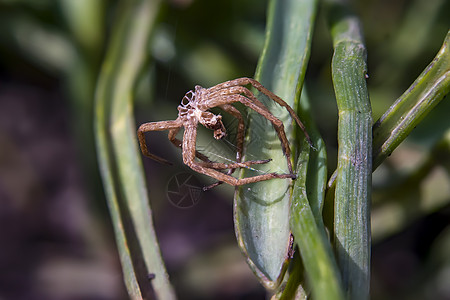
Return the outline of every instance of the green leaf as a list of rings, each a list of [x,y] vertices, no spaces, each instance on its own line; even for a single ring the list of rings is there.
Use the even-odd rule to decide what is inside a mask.
[[[175,295],[170,285],[159,250],[157,239],[153,228],[151,212],[137,141],[135,124],[133,116],[132,97],[137,78],[144,65],[147,54],[148,39],[153,27],[160,1],[140,0],[138,1],[122,1],[118,9],[116,22],[103,64],[97,88],[95,114],[95,127],[98,157],[109,208],[112,219],[127,289],[131,299],[153,298],[164,299],[174,299]]]
[[[237,189],[235,197],[235,228],[239,244],[247,259],[250,266],[266,288],[273,289],[277,287],[282,279],[288,262],[290,258],[289,253],[291,246],[289,219],[290,197],[290,180],[274,179],[243,186]],[[285,1],[270,1],[265,46],[259,62],[256,77],[264,86],[276,94],[293,107],[295,102],[299,97],[309,56],[309,45],[316,13],[317,1],[305,0],[287,0]],[[245,160],[258,159],[272,159],[271,163],[259,166],[259,172],[267,172],[288,173],[286,159],[282,151],[280,142],[271,124],[265,119],[255,113],[250,113],[250,125],[247,135]],[[284,124],[287,137],[292,147],[294,139],[294,128],[290,117],[286,110],[275,103],[266,99],[260,99],[276,117],[280,119]],[[246,169],[241,176],[246,177],[256,174]]]

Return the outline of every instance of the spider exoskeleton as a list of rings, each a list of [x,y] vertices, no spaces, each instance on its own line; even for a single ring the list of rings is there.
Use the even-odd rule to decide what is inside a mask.
[[[145,140],[145,132],[169,130],[168,139],[176,146],[182,148],[183,163],[195,171],[216,178],[219,182],[210,186],[214,186],[223,182],[235,186],[277,178],[297,178],[293,171],[290,157],[291,153],[282,122],[270,112],[264,104],[258,100],[255,96],[246,86],[250,85],[280,105],[286,108],[291,116],[303,131],[308,141],[312,145],[310,138],[304,126],[293,109],[287,103],[253,79],[244,77],[228,81],[209,88],[204,88],[197,85],[194,91],[189,91],[183,98],[178,108],[179,113],[176,120],[145,123],[140,126],[137,132],[142,153],[146,156],[161,163],[170,164],[170,162],[149,152]],[[282,149],[287,161],[289,174],[270,173],[244,178],[236,178],[231,175],[237,168],[244,168],[254,164],[264,164],[272,159],[246,161],[242,162],[245,128],[243,116],[239,110],[231,104],[239,102],[258,113],[266,119],[271,122],[281,142]],[[226,130],[223,124],[221,115],[216,115],[207,110],[218,107],[235,117],[238,121],[236,141],[236,163],[223,163],[210,161],[206,156],[196,150],[197,127],[199,123],[209,129],[214,130],[214,139],[222,139],[226,134]],[[175,137],[182,127],[185,129],[182,142]],[[219,170],[229,170],[224,172]]]

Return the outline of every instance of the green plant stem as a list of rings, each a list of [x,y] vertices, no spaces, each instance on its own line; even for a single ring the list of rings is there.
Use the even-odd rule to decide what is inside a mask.
[[[344,1],[327,1],[328,14],[333,41],[334,51],[332,63],[332,76],[339,113],[338,130],[338,162],[334,206],[334,241],[338,264],[341,271],[343,283],[349,299],[368,299],[370,283],[370,210],[372,159],[372,127],[371,106],[369,101],[365,77],[366,73],[366,52],[358,19],[348,11]]]
[[[303,94],[301,105],[301,116],[308,130],[316,149],[311,148],[305,138],[302,143],[297,164],[297,178],[294,185],[291,209],[291,229],[294,236],[294,240],[299,249],[303,264],[295,263],[286,287],[293,286],[292,282],[298,280],[299,269],[304,268],[314,299],[344,299],[341,283],[341,277],[333,253],[331,245],[328,240],[322,220],[322,206],[326,181],[326,160],[325,145],[318,132],[309,117],[309,101]],[[282,295],[287,299],[293,299],[295,289],[290,288]]]
[[[402,96],[397,99],[394,103],[373,126],[373,160],[372,168],[373,172],[395,149],[411,132],[420,122],[450,91],[450,51],[449,47],[450,33],[449,31],[440,50],[433,60]],[[328,184],[329,189],[334,188],[336,176],[336,171],[331,177]]]
[[[434,59],[408,89],[386,112],[373,126],[373,169],[375,170],[394,150],[409,134],[417,125],[450,91],[450,51],[449,47],[450,37],[450,30],[440,50]]]
[[[106,57],[103,63],[97,88],[95,113],[96,137],[98,157],[110,212],[112,219],[127,289],[131,299],[174,299],[175,295],[170,285],[160,253],[152,222],[151,212],[136,138],[136,132],[132,106],[132,95],[137,78],[145,62],[149,37],[158,11],[159,1],[138,0],[134,1],[122,1],[119,6],[117,23],[112,31],[112,39],[107,50]]]
[[[298,248],[295,248],[295,252],[291,262],[293,267],[289,271],[289,277],[283,290],[273,296],[270,300],[289,300],[294,299],[298,300],[303,299],[307,299],[309,291],[305,290],[305,285],[302,284],[305,282],[305,276],[304,267],[301,260]]]

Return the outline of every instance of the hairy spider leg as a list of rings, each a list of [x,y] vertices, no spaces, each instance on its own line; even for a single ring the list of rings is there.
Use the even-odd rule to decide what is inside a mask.
[[[261,160],[254,160],[242,162],[241,163],[243,147],[244,131],[244,122],[242,116],[238,110],[231,105],[227,105],[226,103],[222,105],[219,105],[219,107],[225,106],[224,110],[230,112],[228,113],[233,114],[238,118],[239,122],[239,128],[238,137],[241,141],[239,142],[238,151],[237,155],[238,159],[236,163],[224,163],[201,159],[204,161],[197,163],[203,166],[209,168],[217,169],[217,170],[242,168],[248,167],[254,164],[263,164],[271,161],[271,159]],[[195,126],[196,130],[198,125],[199,121],[193,118],[185,124],[184,123],[184,127],[189,126]],[[204,111],[207,111],[208,107],[200,106],[198,107]],[[230,171],[229,170],[227,175],[231,175]],[[205,155],[201,154],[203,157],[207,157]],[[200,158],[197,154],[196,156]]]
[[[169,131],[168,138],[171,143],[172,141],[172,144],[179,148],[182,148],[182,143],[178,138],[177,140],[176,136],[182,127],[177,127],[179,128],[171,129]],[[196,151],[196,157],[205,162],[211,162],[207,156],[203,154],[198,151]]]
[[[169,140],[177,147],[182,148],[182,142],[175,138],[176,135],[183,126],[182,122],[178,120],[170,121],[152,122],[143,124],[139,127],[138,132],[138,137],[140,146],[143,154],[148,157],[152,159],[161,163],[172,165],[170,161],[155,155],[149,152],[145,139],[145,132],[158,131],[169,130]],[[260,160],[243,162],[231,163],[232,164],[214,162],[208,159],[209,158],[196,150],[194,155],[198,158],[203,161],[198,163],[210,168],[219,169],[234,169],[238,168],[247,167],[254,164],[262,164],[266,163],[270,161],[270,159],[266,160]],[[197,122],[191,123],[196,125],[199,123]]]
[[[247,168],[255,164],[264,164],[269,162],[273,159],[268,159],[266,160],[247,161],[242,163],[229,164],[213,163],[215,162],[210,163],[198,162],[201,166],[209,168],[218,170],[232,168],[227,172],[222,174],[225,174],[229,176],[233,173],[236,168]],[[207,191],[225,182],[222,181],[218,181],[210,185],[203,187],[203,191]],[[292,175],[288,174],[291,176],[287,177],[288,178],[293,178]],[[278,175],[279,174],[273,173],[274,174]],[[272,177],[275,178],[279,178],[277,177]]]
[[[248,161],[236,163],[230,163],[208,162],[198,162],[199,165],[209,168],[220,170],[227,169],[246,168],[252,165],[257,164],[263,164],[267,163],[271,161],[271,159],[268,159],[264,160],[260,160]],[[228,171],[226,174],[230,175]]]
[[[195,171],[214,178],[222,182],[235,186],[277,178],[285,179],[286,178],[292,178],[292,174],[282,174],[272,173],[260,175],[239,179],[216,170],[202,165],[202,162],[195,162],[195,152],[197,132],[197,124],[188,124],[185,128],[183,139],[183,162]]]
[[[170,161],[155,155],[149,152],[145,139],[145,133],[153,131],[160,131],[169,130],[168,138],[170,142],[178,148],[182,148],[182,142],[176,138],[176,135],[180,130],[183,126],[181,119],[177,119],[173,121],[167,121],[153,122],[145,123],[140,126],[138,130],[138,137],[141,150],[144,155],[158,162],[165,164],[172,165]],[[208,157],[197,151],[195,156],[205,162],[211,162]]]
[[[226,112],[235,117],[238,121],[237,133],[236,138],[236,146],[237,150],[236,155],[236,160],[237,162],[241,162],[242,157],[244,140],[245,128],[244,120],[241,113],[238,109],[231,105],[227,104],[224,104],[219,107],[221,108]]]
[[[142,124],[139,128],[137,132],[140,146],[142,153],[146,156],[154,160],[164,164],[172,165],[172,163],[165,159],[155,155],[149,152],[145,139],[145,132],[157,131],[172,130],[176,130],[183,126],[183,124],[181,120],[177,118],[176,120],[169,121],[151,122]]]
[[[267,96],[271,99],[287,109],[291,116],[296,122],[303,132],[310,146],[315,149],[311,139],[304,125],[301,121],[298,116],[292,108],[286,102],[269,90],[262,85],[262,84],[255,79],[244,77],[232,80],[217,85],[208,89],[208,92],[214,92],[218,91],[222,89],[227,89],[231,87],[240,86],[244,86],[249,84]],[[252,95],[254,94],[249,91]]]
[[[230,114],[235,117],[238,121],[237,133],[236,138],[236,161],[240,164],[242,157],[244,140],[245,128],[244,120],[241,113],[238,109],[233,106],[229,104],[225,104],[220,106],[224,111]],[[219,181],[203,188],[204,190],[208,190],[213,188],[223,183],[223,182]],[[233,174],[236,169],[234,168],[228,170],[227,175]],[[269,162],[270,160],[265,161]]]

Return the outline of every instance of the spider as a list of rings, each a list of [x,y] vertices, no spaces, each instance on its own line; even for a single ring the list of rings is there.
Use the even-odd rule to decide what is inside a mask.
[[[196,90],[187,92],[178,108],[179,113],[176,120],[145,123],[140,126],[137,132],[142,153],[146,156],[161,163],[170,164],[170,162],[149,152],[145,140],[145,132],[169,130],[168,139],[177,147],[182,148],[183,163],[195,171],[217,179],[217,183],[205,188],[205,190],[224,182],[233,186],[237,186],[277,178],[297,178],[293,172],[290,158],[291,152],[282,121],[275,117],[255,96],[246,86],[251,85],[281,106],[285,107],[304,133],[310,145],[313,145],[304,126],[294,111],[287,103],[267,89],[259,82],[251,78],[244,77],[228,81],[209,88],[204,88],[198,85],[194,86]],[[230,175],[238,168],[244,168],[254,164],[264,164],[272,159],[247,161],[241,162],[243,151],[245,128],[243,116],[232,104],[239,102],[258,113],[271,122],[281,142],[282,149],[287,161],[289,174],[270,173],[244,178],[236,178]],[[221,139],[226,136],[226,130],[222,122],[222,116],[214,114],[207,110],[218,107],[235,117],[238,121],[236,141],[236,163],[222,163],[210,161],[206,156],[196,150],[196,140],[198,123],[209,129],[213,130],[215,139]],[[182,142],[175,137],[181,128],[185,128]],[[226,173],[222,171],[229,169]]]

